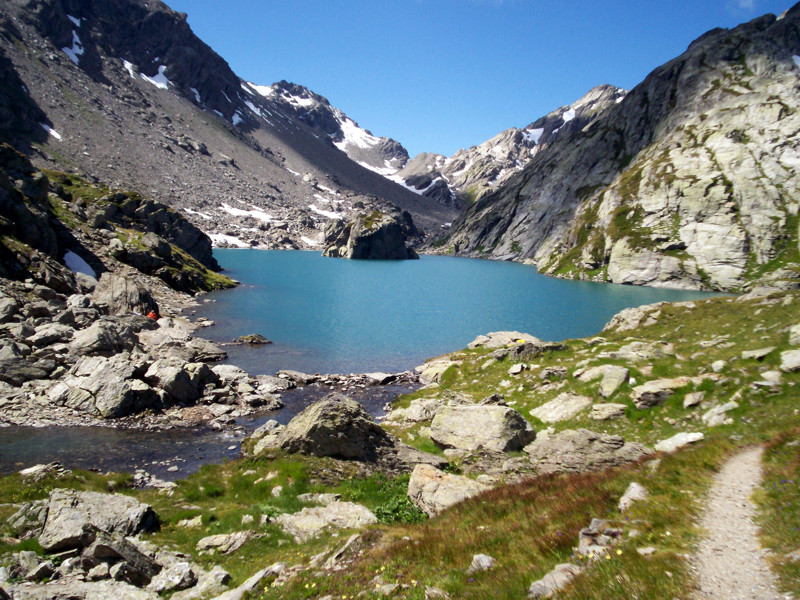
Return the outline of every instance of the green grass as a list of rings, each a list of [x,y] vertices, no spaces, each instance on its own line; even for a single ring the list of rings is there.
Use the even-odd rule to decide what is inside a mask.
[[[778,576],[781,589],[784,593],[800,594],[800,556],[795,557],[787,556],[800,549],[800,477],[800,446],[797,442],[800,428],[783,433],[767,444],[764,459],[765,471],[763,484],[754,497],[760,509],[758,523],[761,529],[762,541],[763,545],[772,551],[771,561],[773,569]]]

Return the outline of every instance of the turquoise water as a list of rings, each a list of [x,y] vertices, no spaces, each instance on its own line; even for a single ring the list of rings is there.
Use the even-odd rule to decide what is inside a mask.
[[[202,330],[202,335],[215,341],[229,341],[243,334],[260,333],[275,343],[264,347],[227,347],[231,362],[251,372],[272,374],[282,368],[314,373],[352,373],[408,370],[431,357],[463,348],[478,335],[496,330],[516,330],[554,341],[597,334],[615,313],[624,308],[665,300],[674,301],[709,297],[704,293],[560,280],[539,275],[533,267],[512,263],[424,255],[419,261],[359,261],[325,258],[314,252],[217,249],[215,255],[227,274],[243,283],[237,288],[208,295],[216,302],[203,304],[196,312],[217,322],[215,326]]]

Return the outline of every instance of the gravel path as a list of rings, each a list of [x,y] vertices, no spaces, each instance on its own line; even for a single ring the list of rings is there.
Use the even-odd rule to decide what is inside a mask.
[[[755,506],[749,498],[762,479],[761,458],[764,449],[759,447],[744,451],[729,460],[717,476],[708,496],[706,509],[700,524],[708,533],[700,545],[693,564],[699,588],[693,597],[697,600],[783,600],[792,596],[784,596],[777,591],[776,581],[765,560],[766,551],[760,547],[757,538],[758,530],[754,522]]]

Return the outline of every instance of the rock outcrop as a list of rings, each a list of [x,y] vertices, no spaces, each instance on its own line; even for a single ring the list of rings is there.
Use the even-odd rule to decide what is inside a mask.
[[[535,438],[535,431],[519,412],[508,406],[445,406],[438,410],[431,424],[431,439],[440,447],[472,451],[480,449],[498,452],[507,452],[521,449]]]
[[[45,523],[38,540],[43,549],[51,552],[87,546],[87,537],[92,535],[92,527],[109,534],[115,533],[124,536],[146,531],[153,531],[158,525],[157,516],[151,507],[127,496],[116,494],[104,494],[93,492],[78,492],[59,489],[55,489],[50,495]]]
[[[287,534],[292,535],[297,542],[301,543],[319,535],[321,531],[328,528],[343,529],[359,529],[378,522],[374,514],[365,507],[356,503],[335,501],[321,507],[310,507],[293,514],[282,514],[277,517],[276,522]]]
[[[453,505],[488,490],[489,486],[468,478],[443,472],[428,465],[417,465],[411,475],[407,494],[410,500],[425,513],[432,517]]]
[[[288,452],[362,460],[375,460],[379,449],[389,447],[394,444],[388,433],[375,422],[360,404],[341,394],[333,393],[308,408],[296,416],[275,438],[275,445]]]
[[[537,470],[542,473],[565,472],[578,472],[590,470],[600,470],[638,460],[653,452],[639,443],[626,442],[621,436],[598,433],[583,429],[567,430],[547,436],[542,436],[524,448]]]
[[[507,183],[537,155],[555,141],[573,132],[582,130],[592,122],[607,108],[623,98],[627,91],[608,85],[601,85],[594,88],[574,103],[557,109],[522,128],[511,128],[478,145],[460,150],[448,158],[438,154],[422,153],[414,157],[398,172],[392,175],[392,179],[403,181],[406,186],[443,204],[459,205],[477,201]]]
[[[369,213],[359,213],[351,220],[333,220],[324,229],[323,256],[356,259],[398,260],[419,258],[416,252],[408,246],[409,238],[418,234],[409,214],[401,211],[387,213],[376,210]]]

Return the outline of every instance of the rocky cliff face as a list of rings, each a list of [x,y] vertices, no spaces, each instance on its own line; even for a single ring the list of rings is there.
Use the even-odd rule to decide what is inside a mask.
[[[403,169],[394,174],[392,178],[405,184],[409,189],[446,205],[458,206],[476,201],[501,186],[530,162],[532,158],[555,141],[585,128],[607,108],[620,102],[628,91],[608,85],[602,85],[594,88],[573,104],[562,107],[535,121],[523,129],[513,128],[503,131],[493,138],[479,145],[460,150],[449,158],[437,154],[423,153],[408,162]]]
[[[388,214],[377,210],[366,210],[359,213],[351,220],[334,220],[325,228],[323,256],[357,259],[388,260],[418,259],[418,255],[409,245],[410,241],[419,234],[407,212],[396,211]]]
[[[212,255],[210,239],[178,213],[161,204],[132,193],[91,184],[72,175],[51,171],[45,173],[36,168],[22,155],[6,144],[0,145],[0,277],[15,280],[32,279],[61,293],[75,292],[84,285],[78,273],[96,280],[105,272],[123,270],[126,264],[140,273],[157,277],[173,289],[191,293],[233,286],[231,281],[214,273],[220,269]]]
[[[501,188],[477,202],[457,221],[445,246],[460,254],[530,261],[549,274],[634,284],[738,291],[755,282],[774,281],[784,286],[798,284],[798,182],[794,169],[800,159],[798,106],[800,73],[800,9],[797,5],[780,18],[768,15],[731,30],[713,30],[694,42],[684,54],[655,70],[620,102],[604,111],[590,124],[553,142]]]
[[[173,11],[159,1],[127,0],[111,3],[94,0],[20,0],[6,4],[0,16],[0,137],[29,154],[37,166],[72,172],[132,189],[177,209],[221,245],[280,248],[320,248],[323,226],[331,219],[354,213],[354,203],[378,201],[408,210],[422,228],[432,231],[455,217],[455,211],[413,193],[356,163],[335,145],[346,143],[349,130],[375,142],[382,159],[404,161],[404,150],[390,140],[374,138],[309,90],[283,83],[267,89],[241,80],[226,62],[193,34],[184,15]]]

